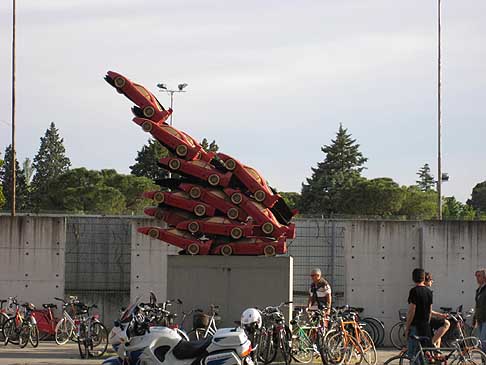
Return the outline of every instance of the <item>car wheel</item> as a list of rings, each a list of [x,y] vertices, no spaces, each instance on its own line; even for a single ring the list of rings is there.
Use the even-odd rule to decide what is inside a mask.
[[[159,203],[159,204],[164,202],[165,200],[165,196],[163,192],[158,192],[154,194],[153,200],[158,203]]]
[[[243,199],[242,194],[238,192],[236,192],[231,195],[230,199],[233,204],[237,205],[241,203]]]
[[[186,251],[191,255],[196,255],[198,254],[200,250],[200,246],[199,245],[195,243],[192,243],[187,246]]]
[[[153,124],[152,123],[148,121],[144,121],[141,126],[143,130],[143,131],[147,132],[151,132],[153,127]]]
[[[233,227],[231,230],[230,234],[232,238],[237,240],[241,238],[243,235],[243,230],[239,227]]]
[[[272,223],[268,222],[267,222],[263,224],[261,228],[264,234],[270,235],[274,230],[274,225]]]
[[[126,82],[126,80],[122,77],[117,77],[114,79],[114,83],[117,88],[123,88],[125,86]]]
[[[146,118],[150,118],[154,116],[155,112],[155,111],[154,107],[151,106],[147,106],[143,108],[143,114]]]
[[[239,213],[238,209],[233,207],[234,208],[230,208],[227,212],[227,215],[229,219],[233,219],[233,220],[238,218],[239,214]]]
[[[264,247],[264,255],[268,257],[275,256],[276,254],[276,250],[274,246],[272,245],[268,245]]]
[[[159,237],[159,230],[154,228],[151,228],[148,232],[148,234],[151,238],[156,239],[160,238]]]
[[[192,222],[188,224],[188,231],[194,234],[195,233],[199,231],[200,227],[198,222]]]
[[[218,185],[220,181],[220,177],[216,174],[210,174],[208,178],[208,183],[213,186],[214,186]]]
[[[225,163],[225,167],[230,171],[232,171],[236,168],[237,164],[236,164],[235,160],[234,160],[230,158],[231,159],[226,160]]]
[[[200,204],[199,204],[194,207],[194,211],[195,215],[200,217],[205,215],[206,213],[206,207],[204,205]]]
[[[258,202],[262,202],[264,201],[266,197],[266,193],[262,190],[257,190],[254,194],[255,200]]]
[[[176,159],[173,159],[169,161],[169,165],[168,163],[170,169],[174,170],[178,170],[180,168],[181,164],[181,162],[180,161]]]
[[[233,248],[229,245],[223,245],[220,251],[222,256],[228,256],[232,255],[233,251]]]
[[[199,199],[201,197],[202,193],[200,188],[195,186],[189,190],[189,196],[194,199]]]
[[[175,150],[177,155],[181,157],[185,157],[187,155],[188,151],[188,150],[187,146],[183,145],[178,145]]]

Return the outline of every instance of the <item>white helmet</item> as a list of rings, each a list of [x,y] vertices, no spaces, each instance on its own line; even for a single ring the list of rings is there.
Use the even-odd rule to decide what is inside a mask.
[[[257,328],[261,328],[262,324],[262,318],[260,313],[257,309],[253,308],[248,308],[242,313],[241,318],[241,325],[245,327],[246,326],[252,326]]]

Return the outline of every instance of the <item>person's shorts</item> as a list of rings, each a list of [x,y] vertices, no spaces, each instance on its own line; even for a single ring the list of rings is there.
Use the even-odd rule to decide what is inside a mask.
[[[446,321],[442,318],[436,318],[432,317],[430,320],[430,325],[431,329],[435,331],[436,330],[444,326],[445,322]]]

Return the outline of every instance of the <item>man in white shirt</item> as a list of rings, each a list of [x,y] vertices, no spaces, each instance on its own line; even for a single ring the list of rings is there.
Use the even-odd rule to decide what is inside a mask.
[[[332,302],[332,293],[330,284],[322,277],[321,269],[316,268],[311,271],[311,275],[312,281],[309,292],[309,297],[307,307],[310,310],[325,310],[325,313],[329,315],[330,313]]]

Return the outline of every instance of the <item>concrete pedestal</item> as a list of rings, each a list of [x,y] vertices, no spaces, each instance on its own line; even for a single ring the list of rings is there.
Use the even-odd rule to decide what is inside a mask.
[[[239,320],[243,310],[250,307],[263,308],[270,305],[274,306],[286,301],[292,301],[293,285],[293,257],[256,257],[188,256],[168,256],[167,289],[167,297],[173,299],[178,298],[183,301],[184,312],[194,308],[200,308],[207,311],[210,304],[220,305],[219,313],[222,319],[218,327],[229,327],[234,326],[234,321]],[[192,319],[188,318],[185,324],[186,330],[192,329]],[[286,318],[290,318],[291,307],[283,307]]]

